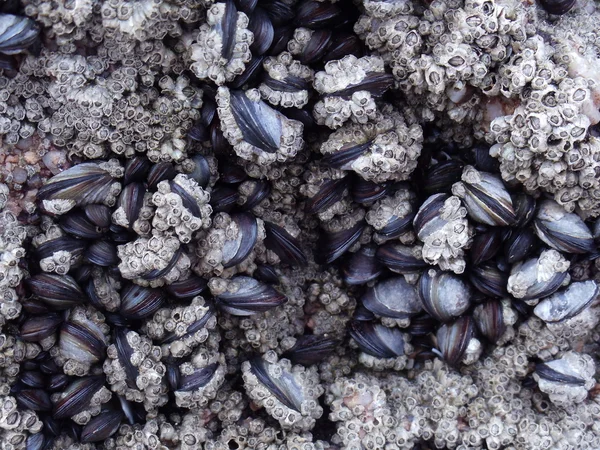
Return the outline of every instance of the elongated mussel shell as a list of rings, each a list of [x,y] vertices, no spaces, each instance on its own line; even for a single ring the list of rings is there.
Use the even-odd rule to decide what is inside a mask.
[[[63,356],[68,359],[73,359],[78,361],[92,364],[103,360],[105,356],[106,346],[106,341],[102,332],[97,326],[90,321],[84,323],[67,321],[61,326],[59,347]]]
[[[503,243],[504,248],[503,249],[506,260],[509,264],[514,264],[522,260],[532,253],[532,252],[536,247],[536,237],[533,231],[529,228],[517,229],[513,230]]]
[[[497,228],[492,228],[492,229],[475,235],[470,251],[472,263],[476,265],[480,264],[493,258],[497,254],[501,247],[506,233],[502,230]]]
[[[581,378],[573,373],[571,374],[564,370],[567,366],[565,364],[561,364],[561,359],[535,365],[535,372],[539,377],[551,382],[559,383],[568,385],[579,386],[584,386],[586,383],[585,379]]]
[[[401,276],[387,279],[378,283],[374,286],[369,288],[361,298],[362,305],[370,311],[379,316],[397,319],[405,319],[418,314],[422,311],[422,305],[415,287],[411,285]]]
[[[27,318],[20,328],[20,338],[29,342],[38,342],[54,334],[58,329],[63,320],[62,314],[48,313],[40,316],[34,316]]]
[[[80,287],[74,279],[68,275],[56,275],[43,273],[29,278],[26,282],[31,292],[37,297],[55,309],[67,309],[81,303],[85,300],[85,295]]]
[[[19,406],[24,409],[29,409],[35,411],[50,411],[52,408],[52,404],[48,393],[42,389],[21,389],[14,396]]]
[[[160,162],[152,165],[148,173],[147,179],[148,187],[149,191],[155,191],[159,182],[166,180],[171,180],[175,178],[177,174],[176,170],[172,163],[168,162]]]
[[[309,366],[320,362],[324,359],[333,354],[340,343],[339,340],[326,335],[304,335],[299,337],[293,347],[286,351],[282,356],[290,360],[294,364],[300,364],[305,366]]]
[[[28,370],[22,371],[19,375],[19,380],[21,384],[29,388],[38,389],[42,389],[46,387],[47,379],[46,375],[39,371]]]
[[[287,301],[287,298],[269,285],[258,281],[250,277],[242,276],[237,276],[231,280],[240,286],[236,292],[225,292],[215,297],[217,306],[230,314],[238,316],[247,316],[266,311],[281,305]]]
[[[291,235],[283,228],[271,222],[265,221],[264,224],[266,233],[265,246],[279,257],[282,263],[292,266],[304,266],[307,264],[307,260],[306,256],[302,250],[299,241]]]
[[[472,267],[468,272],[469,274],[469,280],[474,287],[485,295],[496,298],[501,298],[507,296],[507,286],[509,275],[499,269],[496,265],[489,263],[485,263],[481,265]]]
[[[443,358],[449,365],[454,366],[458,365],[463,358],[467,349],[469,343],[474,334],[474,326],[471,317],[467,316],[463,316],[453,322],[445,324],[440,327],[436,335],[438,349]]]
[[[103,410],[99,415],[92,418],[83,428],[81,432],[81,442],[84,443],[99,442],[107,439],[117,432],[118,429],[124,416],[123,411],[111,410]]]
[[[531,196],[527,194],[523,193],[517,193],[512,195],[511,195],[516,217],[516,221],[514,226],[518,228],[522,228],[529,224],[533,220],[535,216],[536,210],[536,200]]]
[[[123,183],[127,185],[133,182],[144,182],[146,179],[149,171],[152,166],[151,162],[144,156],[135,156],[132,158],[127,160],[124,170],[124,174]]]
[[[333,153],[327,154],[321,159],[321,163],[330,167],[345,170],[351,170],[354,162],[361,156],[368,151],[373,143],[373,140],[369,140],[365,142],[350,142],[345,144],[338,150]]]
[[[449,193],[453,184],[460,181],[464,165],[462,162],[455,160],[446,160],[438,163],[430,167],[425,173],[423,177],[423,189],[426,194],[430,195],[442,193]]]
[[[363,179],[362,177],[359,177],[353,181],[351,194],[354,201],[363,204],[371,204],[385,197],[390,192],[392,184],[388,183],[376,183],[372,181]]]
[[[245,210],[250,210],[261,203],[266,198],[270,195],[272,187],[269,182],[260,180],[260,181],[253,180],[251,181],[247,181],[241,184],[238,190],[240,194],[240,202],[243,201],[242,208]]]
[[[117,204],[117,209],[114,215],[116,223],[129,229],[131,229],[134,223],[139,217],[140,212],[144,202],[144,198],[146,191],[144,184],[140,182],[132,182],[124,187],[119,196]]]
[[[259,7],[254,9],[254,10],[250,17],[248,28],[254,35],[254,41],[250,47],[253,55],[264,55],[270,47],[274,39],[274,28],[269,16],[264,9]]]
[[[499,177],[485,172],[480,172],[471,166],[466,166],[463,170],[462,181],[453,185],[452,190],[453,194],[462,199],[470,217],[476,221],[491,226],[507,226],[513,224],[516,220],[516,216],[510,195]]]
[[[40,30],[33,20],[25,17],[8,14],[0,14],[0,53],[7,55],[12,55],[24,52],[30,46],[36,41]]]
[[[277,270],[273,266],[265,264],[260,264],[262,265],[258,265],[252,275],[258,280],[270,284],[279,284],[279,276]]]
[[[191,275],[190,277],[184,280],[179,280],[166,286],[166,291],[172,296],[178,299],[190,299],[202,293],[206,288],[207,284],[206,280],[195,275]]]
[[[108,228],[99,227],[88,218],[84,211],[72,211],[62,216],[59,222],[61,228],[66,232],[73,236],[83,239],[97,239],[102,237],[108,230]]]
[[[311,198],[306,201],[305,209],[307,214],[315,214],[328,208],[338,202],[343,198],[348,187],[348,177],[335,180],[326,180],[316,194]]]
[[[56,252],[65,251],[70,253],[72,259],[78,259],[83,253],[88,244],[87,242],[81,239],[77,239],[66,235],[45,242],[35,249],[35,253],[40,260],[47,258],[51,258]]]
[[[345,253],[360,237],[365,227],[364,221],[360,221],[348,229],[343,229],[336,232],[321,232],[319,247],[316,256],[317,263],[325,264],[329,264],[337,259]]]
[[[205,327],[209,320],[216,316],[216,311],[211,307],[200,319],[188,325],[185,331],[185,335],[179,335],[173,332],[165,336],[160,342],[160,344],[169,344],[177,340],[185,340],[189,336],[195,333]]]
[[[117,249],[114,243],[107,241],[96,241],[88,247],[84,254],[84,261],[87,263],[102,267],[114,266],[119,263],[119,259],[117,255]]]
[[[224,185],[216,187],[211,193],[210,205],[215,213],[220,212],[230,212],[237,203],[239,196],[238,191],[232,187]]]
[[[71,417],[87,409],[92,398],[104,385],[104,376],[90,376],[77,378],[62,392],[59,400],[55,402],[52,414],[55,419],[62,419]]]
[[[568,271],[570,264],[560,253],[554,250],[545,250],[536,258],[532,258],[524,262],[513,264],[507,285],[508,292],[514,297],[526,301],[546,297],[554,293],[563,285],[568,282],[570,277]]]
[[[500,300],[493,299],[485,302],[475,308],[473,316],[477,328],[490,342],[495,343],[501,338],[506,331],[507,327],[504,321],[504,308]]]
[[[323,58],[331,41],[333,33],[330,29],[318,29],[313,32],[308,43],[304,47],[300,54],[296,56],[302,64],[310,65],[311,64],[322,61]]]
[[[223,259],[223,268],[233,267],[239,264],[247,258],[254,248],[258,237],[258,225],[256,217],[250,213],[235,213],[231,215],[232,222],[235,222],[238,228],[238,235],[236,240],[230,240],[226,241],[222,249]]]
[[[561,15],[565,14],[571,10],[576,3],[576,0],[538,0],[544,10],[551,14],[557,15]]]
[[[421,247],[417,246],[410,247],[394,243],[390,241],[385,243],[378,248],[376,252],[376,256],[377,260],[393,272],[404,274],[419,272],[429,266],[422,258]]]
[[[165,300],[162,290],[144,287],[131,283],[127,283],[121,292],[121,297],[120,314],[129,319],[137,320],[148,316],[154,313],[161,307]]]
[[[392,328],[386,327],[377,323],[365,321],[351,321],[349,324],[349,333],[362,351],[377,358],[393,358],[404,355],[404,338],[402,332],[397,328]]]
[[[464,282],[461,278],[449,272],[443,272],[435,269],[431,269],[424,272],[419,281],[419,297],[425,310],[433,317],[442,322],[446,322],[461,315],[470,307],[472,293],[468,284]]]
[[[117,352],[117,356],[120,363],[124,369],[127,376],[126,383],[132,388],[136,389],[136,381],[139,374],[139,369],[131,363],[131,359],[134,352],[127,339],[127,335],[130,331],[128,328],[119,327],[115,330],[114,337],[114,341]]]
[[[113,204],[115,196],[120,192],[120,185],[112,175],[120,175],[122,170],[116,165],[116,159],[104,164],[90,162],[78,164],[54,176],[38,191],[37,198],[47,205],[45,201],[60,200],[68,201],[70,205],[63,212],[75,206],[82,206],[90,204]]]
[[[595,247],[593,237],[591,231],[579,216],[573,213],[569,213],[560,205],[554,201],[550,200],[544,200],[540,205],[536,216],[534,220],[534,229],[538,237],[552,248],[567,253],[586,253],[594,251]]]
[[[342,9],[336,4],[329,2],[323,2],[315,0],[305,0],[301,2],[296,11],[295,22],[298,26],[303,27],[319,29],[328,27],[328,25],[332,25],[337,22],[342,14]]]
[[[359,57],[363,56],[364,52],[363,44],[355,34],[351,33],[335,33],[332,38],[328,46],[325,54],[322,58],[323,63],[327,63],[328,61],[341,59],[347,55],[353,55]]]
[[[557,292],[541,301],[534,309],[534,314],[543,320],[548,323],[559,322],[573,317],[577,315],[592,304],[598,297],[598,286],[595,281],[589,280],[588,281],[571,283],[567,289]]]
[[[205,367],[195,370],[192,374],[180,376],[177,390],[186,392],[187,391],[193,391],[205,386],[212,378],[216,371],[218,367],[219,363],[212,363]]]
[[[298,384],[293,375],[283,370],[277,378],[271,377],[269,369],[270,363],[259,357],[250,360],[250,364],[251,372],[256,376],[260,383],[266,387],[279,401],[287,407],[300,413],[303,400],[304,400],[302,387]]]
[[[52,440],[46,437],[43,432],[39,432],[34,434],[30,434],[27,438],[25,445],[25,450],[43,450],[46,448],[50,448],[52,444]]]
[[[376,248],[372,246],[365,246],[360,248],[357,252],[351,255],[344,263],[342,267],[342,273],[345,283],[351,285],[358,285],[365,284],[377,278],[382,273],[382,266],[376,257]]]

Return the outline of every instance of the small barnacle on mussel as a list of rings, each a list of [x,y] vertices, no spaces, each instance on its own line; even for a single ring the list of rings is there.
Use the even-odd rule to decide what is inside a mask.
[[[52,414],[55,419],[64,419],[75,416],[90,408],[92,403],[105,403],[110,399],[111,395],[104,386],[105,380],[103,376],[88,376],[77,378],[73,381],[61,392],[52,396],[54,406]],[[92,402],[92,399],[103,390],[100,396],[103,397],[102,402]],[[97,405],[99,413],[100,409]]]
[[[419,281],[418,291],[420,300],[424,309],[433,317],[442,322],[446,322],[461,315],[470,307],[472,292],[470,286],[460,278],[452,273],[439,271],[440,270],[430,269],[423,272]]]
[[[588,253],[594,251],[595,246],[592,234],[589,228],[577,214],[573,213],[569,213],[560,205],[552,200],[543,200],[539,206],[534,222],[534,229],[538,237],[548,245],[556,250],[567,253]]]
[[[462,199],[470,217],[474,220],[481,223],[492,226],[505,226],[512,225],[516,220],[516,216],[511,197],[500,178],[489,173],[476,171],[478,170],[471,166],[466,166],[463,170],[462,181],[455,183],[452,187],[452,193]]]

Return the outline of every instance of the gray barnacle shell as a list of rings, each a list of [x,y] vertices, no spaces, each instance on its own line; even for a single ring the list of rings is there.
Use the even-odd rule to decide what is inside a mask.
[[[557,250],[568,253],[587,253],[593,251],[595,246],[592,234],[589,228],[577,214],[573,213],[568,213],[563,207],[553,200],[544,200],[540,205],[534,223],[534,229],[539,238],[551,247]]]
[[[13,14],[0,14],[0,53],[7,55],[12,55],[22,53],[35,42],[40,30],[33,20],[26,17],[11,15]]]
[[[479,222],[485,224],[492,226],[505,226],[510,225],[515,222],[516,217],[511,198],[502,181],[499,177],[485,172],[480,172],[471,166],[466,166],[463,171],[462,177],[462,181],[454,184],[452,188],[452,193],[462,199],[468,212],[470,217]]]
[[[432,316],[438,320],[445,322],[459,316],[469,308],[472,293],[468,284],[454,274],[433,269],[430,269],[422,274],[419,283],[419,297],[425,310]]]
[[[538,384],[541,391],[547,394],[552,402],[558,406],[568,406],[574,403],[579,403],[586,399],[590,390],[597,384],[594,378],[595,370],[595,365],[592,359],[589,355],[572,352],[567,352],[561,358],[541,364],[537,364],[533,377]]]
[[[598,299],[598,286],[595,281],[589,280],[584,282],[577,282],[570,284],[567,289],[560,291],[541,301],[534,309],[534,314],[549,323],[562,321],[574,317]]]
[[[363,306],[375,314],[379,316],[396,319],[405,319],[418,314],[422,311],[422,305],[419,299],[416,288],[408,283],[402,276],[397,276],[380,282],[369,288],[361,298]]]
[[[530,259],[524,262],[513,265],[507,284],[507,290],[514,297],[529,302],[534,302],[555,292],[562,286],[569,282],[570,278],[568,271],[570,263],[564,256],[555,250],[546,250],[541,253],[539,257]]]

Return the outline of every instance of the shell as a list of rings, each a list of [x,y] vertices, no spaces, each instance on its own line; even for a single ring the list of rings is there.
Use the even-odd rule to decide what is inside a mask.
[[[419,297],[425,310],[433,317],[442,322],[446,322],[459,316],[467,310],[470,306],[472,293],[469,285],[460,278],[452,273],[439,271],[440,270],[431,269],[423,273],[419,281]]]
[[[26,17],[11,15],[13,14],[0,14],[0,53],[7,55],[12,55],[22,53],[37,40],[40,30],[33,20]]]
[[[389,328],[376,323],[365,321],[351,321],[349,324],[349,333],[362,351],[378,358],[395,358],[404,355],[404,337],[401,331],[397,328]]]
[[[383,317],[398,319],[404,319],[419,314],[422,310],[422,305],[419,299],[417,291],[415,287],[406,282],[405,277],[395,277],[382,281],[368,289],[361,298],[362,305],[373,313]]]

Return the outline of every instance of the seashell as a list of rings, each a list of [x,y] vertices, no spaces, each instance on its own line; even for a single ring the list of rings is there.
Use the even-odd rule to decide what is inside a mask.
[[[191,374],[187,375],[180,376],[177,390],[185,392],[193,391],[203,387],[212,379],[218,367],[219,363],[212,363],[205,367],[197,369]]]
[[[232,89],[241,89],[246,86],[253,85],[257,83],[261,75],[264,71],[263,66],[263,62],[266,56],[259,56],[257,55],[252,58],[248,64],[247,62],[244,72],[236,77],[234,79],[229,85]],[[275,34],[273,39],[276,39],[277,35],[275,30]]]
[[[51,374],[47,387],[50,392],[57,391],[64,389],[71,380],[71,377],[64,374]]]
[[[297,338],[296,342],[293,347],[286,351],[282,356],[288,359],[294,364],[300,364],[306,366],[317,364],[334,353],[340,342],[339,340],[326,335],[304,335]]]
[[[569,276],[568,271],[570,264],[561,254],[554,250],[547,250],[542,252],[538,258],[533,258],[521,263],[513,265],[507,285],[508,292],[514,297],[525,301],[537,299],[549,296],[555,292],[569,280]]]
[[[253,55],[264,55],[271,46],[274,39],[274,27],[266,11],[259,7],[254,9],[253,13],[249,16],[250,20],[248,26],[248,30],[254,34],[254,41],[250,47]]]
[[[19,406],[23,409],[37,411],[50,411],[52,408],[52,404],[48,393],[41,389],[21,389],[14,396]]]
[[[382,273],[382,266],[376,257],[376,248],[372,246],[365,246],[360,248],[357,252],[352,254],[345,262],[342,267],[343,280],[349,285],[358,285],[365,284],[377,278]]]
[[[272,44],[270,48],[267,53],[269,55],[276,56],[287,50],[288,42],[292,39],[294,32],[295,27],[290,24],[286,24],[278,26],[272,21],[275,26],[274,31],[274,36]],[[233,86],[235,88],[239,87]]]
[[[85,298],[83,291],[73,278],[68,275],[57,275],[44,273],[32,277],[26,280],[26,284],[34,295],[52,307],[59,310],[67,309],[83,302]]]
[[[226,154],[233,148],[229,143],[225,137],[221,128],[220,120],[216,120],[211,126],[210,130],[211,138],[210,137],[211,144],[216,154]]]
[[[183,340],[205,327],[209,321],[214,317],[216,317],[216,313],[212,307],[202,316],[202,318],[188,325],[183,335],[179,335],[175,333],[170,333],[161,340],[160,343],[161,345],[165,344],[169,344],[177,340]]]
[[[111,224],[111,209],[105,205],[97,204],[91,204],[83,207],[84,214],[89,221],[98,227],[102,229],[108,229]]]
[[[516,221],[516,217],[511,197],[500,178],[487,172],[480,172],[471,166],[467,166],[463,169],[462,182],[455,183],[452,187],[452,193],[462,199],[470,217],[476,221],[491,226],[507,226],[512,224]]]
[[[419,314],[422,310],[422,305],[415,287],[411,285],[401,276],[381,281],[369,288],[361,298],[361,302],[363,306],[373,313],[379,316],[397,319],[404,319]]]
[[[125,381],[130,388],[136,389],[136,381],[139,375],[139,371],[138,367],[134,366],[131,361],[134,351],[127,339],[127,334],[131,331],[126,328],[120,327],[115,330],[114,337],[114,341],[117,352],[117,357],[127,376]]]
[[[199,154],[197,154],[190,157],[194,164],[194,170],[190,173],[188,175],[189,178],[197,182],[199,186],[205,189],[208,187],[212,175],[211,172],[211,167],[207,158]]]
[[[529,224],[533,219],[535,215],[536,209],[536,200],[531,196],[524,193],[519,193],[511,195],[516,217],[516,221],[514,225],[517,228],[522,228]]]
[[[503,336],[507,328],[504,319],[504,308],[500,300],[493,299],[487,301],[482,304],[477,306],[474,311],[473,316],[476,325],[481,334],[487,338],[490,342],[495,343]]]
[[[110,230],[109,234],[110,240],[117,244],[125,244],[134,240],[138,237],[135,233],[121,226],[114,224],[110,225]]]
[[[323,55],[322,59],[323,65],[329,61],[342,59],[345,55],[353,55],[359,57],[363,56],[364,52],[363,45],[359,38],[355,34],[349,33],[336,33],[330,41],[325,54]]]
[[[547,323],[559,322],[573,317],[577,315],[592,304],[597,298],[599,289],[597,284],[591,280],[581,282],[575,282],[570,284],[567,289],[557,292],[541,301],[534,309],[534,314]]]
[[[183,251],[180,246],[174,253],[169,263],[162,269],[154,269],[148,272],[142,276],[142,280],[143,279],[147,281],[151,281],[160,278],[170,272],[177,264],[179,260],[182,255]]]
[[[106,267],[118,264],[119,260],[116,247],[112,242],[106,241],[96,241],[88,247],[84,254],[84,261],[87,263],[102,267]]]
[[[107,163],[80,163],[54,176],[43,186],[38,190],[37,198],[43,203],[45,210],[49,204],[45,201],[62,200],[69,202],[70,207],[65,208],[64,212],[75,206],[82,206],[90,204],[111,203],[115,196],[120,190],[120,186],[113,176],[121,173],[117,165],[116,160],[112,160]]]
[[[82,256],[87,244],[84,240],[74,238],[70,236],[62,236],[48,241],[47,241],[40,245],[35,251],[38,259],[41,260],[47,258],[51,258],[57,251],[65,251],[70,253],[72,258],[76,260],[81,256]]]
[[[544,200],[539,206],[537,214],[534,220],[534,230],[538,237],[552,248],[567,253],[586,253],[594,251],[595,247],[593,237],[588,227],[578,215],[573,213],[569,213],[560,205],[554,201],[550,200]]]
[[[535,373],[541,378],[551,382],[565,384],[575,386],[585,386],[586,380],[580,377],[569,365],[564,363],[562,359],[558,359],[545,363],[536,364],[535,369]]]
[[[321,163],[329,167],[344,170],[352,170],[352,164],[367,151],[368,151],[373,143],[373,139],[362,143],[355,144],[349,143],[344,145],[336,152],[328,154],[321,159]]]
[[[104,385],[104,376],[89,376],[87,377],[78,377],[62,392],[59,399],[55,402],[52,414],[55,419],[62,419],[71,417],[87,409],[92,398]]]
[[[508,264],[514,264],[521,261],[526,257],[532,253],[536,246],[536,237],[534,233],[531,229],[527,228],[525,229],[517,229],[513,230],[503,243],[504,247],[504,255]]]
[[[157,190],[157,186],[161,181],[170,180],[174,179],[178,173],[172,163],[168,162],[160,162],[152,165],[148,173],[147,180],[148,186],[148,190],[153,192]]]
[[[166,364],[166,376],[167,382],[171,390],[177,390],[179,386],[180,382],[180,375],[179,366],[172,364]]]
[[[376,316],[370,311],[366,308],[360,303],[358,303],[356,307],[352,316],[353,319],[359,321],[372,321],[376,319]]]
[[[304,130],[314,130],[317,126],[311,111],[312,111],[312,106],[307,106],[301,109],[290,107],[292,108],[282,108],[281,111],[288,119],[294,120],[300,122],[304,125]]]
[[[477,145],[471,149],[471,153],[472,159],[477,170],[485,172],[494,173],[500,173],[500,164],[497,158],[490,155],[490,150],[489,146],[481,145]]]
[[[47,415],[46,417],[42,416],[42,422],[44,426],[44,431],[53,437],[59,437],[62,432],[62,422],[53,419],[51,416]]]
[[[223,268],[233,267],[244,261],[253,250],[258,238],[258,225],[256,217],[252,214],[248,213],[235,213],[231,215],[232,221],[236,223],[239,231],[236,240],[227,240],[223,246],[222,250],[223,258]]]
[[[342,9],[336,4],[329,2],[325,2],[314,0],[303,0],[296,10],[294,20],[297,26],[318,29],[326,28],[337,23],[342,15]]]
[[[423,314],[410,319],[410,325],[404,330],[412,336],[426,336],[433,332],[437,329],[438,323],[434,318],[427,314]]]
[[[381,97],[389,89],[394,85],[394,78],[391,74],[376,72],[369,72],[364,76],[360,82],[349,85],[345,88],[335,92],[329,95],[337,97],[347,98],[351,98],[354,93],[362,91],[367,91],[374,97]]]
[[[72,359],[81,362],[92,364],[102,361],[105,357],[106,345],[105,338],[101,330],[95,324],[90,321],[82,322],[73,322],[67,321],[62,324],[60,331],[60,339],[59,346],[62,356],[67,359]]]
[[[121,410],[127,419],[127,420],[130,425],[134,425],[136,423],[143,423],[146,418],[146,412],[142,404],[136,403],[131,402],[122,396],[117,396],[121,407]]]
[[[128,319],[138,320],[148,316],[156,312],[166,300],[162,290],[144,287],[131,283],[127,283],[121,291],[121,303],[119,313]]]
[[[215,213],[220,212],[228,212],[232,210],[235,205],[236,207],[239,196],[238,190],[228,186],[219,186],[212,191],[211,194],[210,204],[212,208]]]
[[[81,432],[81,443],[88,443],[104,441],[116,433],[124,416],[123,412],[114,410],[103,410],[100,414],[92,418],[83,428]]]
[[[50,312],[49,306],[42,302],[32,298],[31,298],[21,300],[21,304],[24,311],[30,314],[35,315],[45,314]]]
[[[307,214],[315,214],[324,210],[325,210],[343,199],[348,187],[348,181],[347,177],[336,180],[326,180],[322,185],[318,192],[311,198],[307,199],[305,206],[305,210]]]
[[[34,434],[30,434],[27,438],[25,445],[25,450],[43,450],[46,448],[52,448],[52,442],[48,439],[46,437],[43,432],[39,432]]]
[[[336,232],[327,232],[321,231],[320,240],[316,257],[317,262],[321,264],[330,264],[344,254],[360,237],[365,227],[364,221],[360,221],[348,229],[343,229]]]
[[[464,165],[462,162],[455,160],[448,160],[436,164],[430,167],[426,172],[423,178],[423,190],[427,195],[431,195],[441,193],[449,193],[453,184],[460,181]]]
[[[249,177],[246,173],[239,165],[228,164],[227,161],[219,164],[220,169],[219,180],[221,182],[229,184],[236,184],[244,182]]]
[[[47,379],[45,375],[38,371],[27,370],[29,371],[24,371],[20,372],[19,377],[19,381],[24,385],[29,388],[37,389],[41,389],[45,388]]]
[[[308,43],[304,47],[302,51],[299,55],[295,55],[302,64],[309,65],[322,61],[331,41],[333,34],[331,30],[327,29],[318,29],[313,32]]]
[[[560,15],[565,14],[571,10],[576,3],[576,0],[539,0],[539,2],[545,11],[546,10],[549,14]]]
[[[258,0],[236,0],[235,4],[239,10],[247,14],[249,14],[253,11],[257,4]]]
[[[306,256],[302,250],[299,242],[283,228],[277,225],[267,221],[264,222],[266,234],[264,242],[266,247],[277,255],[280,259],[282,263],[295,267],[300,266],[306,266],[308,262]]]
[[[507,285],[509,276],[494,265],[489,263],[485,263],[481,265],[472,267],[468,272],[469,279],[472,285],[479,291],[485,295],[496,298],[501,298],[507,296]]]
[[[134,223],[139,217],[140,212],[144,204],[144,198],[146,191],[144,184],[137,182],[132,182],[123,188],[117,202],[117,211],[113,214],[114,222],[129,229],[132,229]]]
[[[286,371],[281,371],[277,378],[271,376],[272,371],[269,367],[273,365],[261,358],[257,357],[250,360],[250,370],[257,378],[259,382],[263,385],[283,404],[287,407],[301,413],[303,398],[303,390],[296,380],[293,375]]]
[[[26,319],[21,326],[19,336],[22,340],[29,342],[38,342],[54,334],[58,329],[63,320],[63,316],[55,313],[48,313],[40,316],[33,316]]]
[[[419,272],[424,268],[430,266],[421,258],[421,248],[418,246],[409,247],[391,242],[386,242],[377,249],[376,256],[377,260],[393,272],[404,274]]]
[[[457,366],[464,356],[470,341],[474,334],[474,328],[472,319],[468,316],[463,316],[453,322],[445,324],[440,327],[436,335],[437,347],[443,359],[451,366]]]
[[[100,239],[108,230],[108,228],[101,228],[91,221],[83,211],[74,211],[62,216],[59,222],[61,228],[66,232],[76,237],[83,239]]]
[[[355,179],[352,184],[351,194],[355,202],[363,204],[371,204],[385,197],[390,192],[392,185],[391,183],[376,183],[372,181],[366,180],[359,176],[358,179]]]
[[[234,292],[225,292],[215,297],[217,306],[227,312],[236,316],[248,316],[274,308],[281,305],[287,301],[287,298],[269,285],[260,282],[252,278],[244,276],[236,276],[231,280],[240,287]]]
[[[252,187],[252,191],[249,193],[244,193],[245,201],[242,207],[246,210],[250,210],[261,203],[262,201],[270,195],[271,191],[271,183],[264,181],[253,181],[255,180],[244,183],[243,185],[245,188]]]
[[[152,166],[151,162],[144,156],[135,156],[132,158],[127,160],[125,164],[123,182],[125,186],[133,182],[145,182],[149,171]]]
[[[470,252],[473,264],[478,265],[493,258],[498,252],[502,245],[504,240],[505,232],[497,228],[493,228],[488,231],[476,234],[473,240]]]
[[[199,120],[188,130],[187,137],[197,142],[205,142],[210,140],[210,136],[209,131],[206,126],[201,123],[201,120]]]
[[[404,355],[404,337],[401,331],[397,328],[389,328],[376,323],[365,321],[356,321],[354,320],[349,322],[349,333],[360,349],[362,351],[377,358],[395,358]]]
[[[278,26],[285,23],[289,22],[293,20],[295,16],[295,12],[292,6],[294,5],[284,0],[262,0],[261,5],[265,10],[271,19],[274,25]]]
[[[12,55],[22,53],[36,41],[39,34],[40,30],[34,21],[26,17],[11,15],[13,14],[0,14],[0,53],[7,55]]]
[[[469,308],[472,294],[469,285],[452,273],[444,272],[435,269],[431,269],[424,272],[419,281],[418,293],[423,307],[431,316],[440,321],[446,322],[459,316]]]
[[[166,291],[172,296],[177,299],[190,299],[201,294],[206,288],[207,284],[206,280],[195,275],[191,275],[190,277],[184,280],[179,280],[165,287]]]
[[[267,264],[258,264],[253,274],[254,278],[260,281],[270,284],[279,284],[279,277],[275,267]]]

